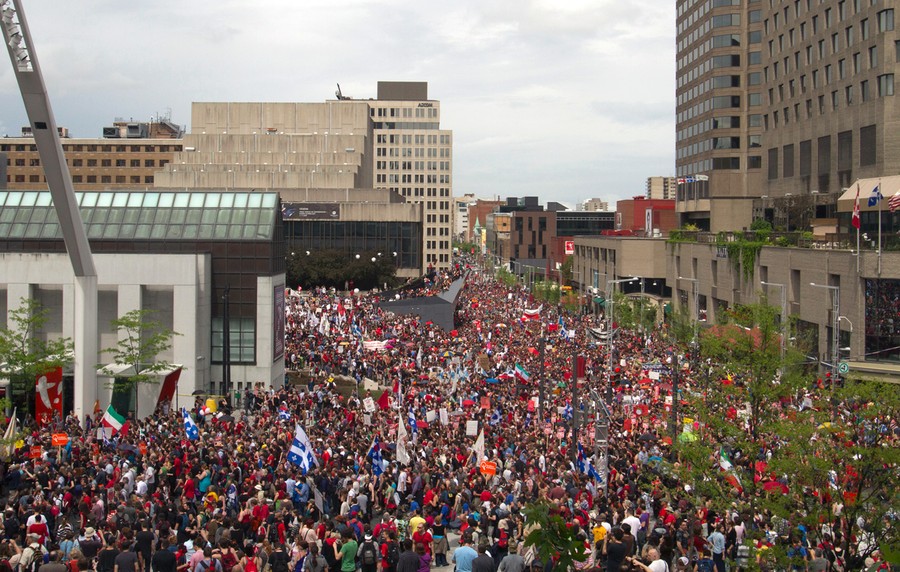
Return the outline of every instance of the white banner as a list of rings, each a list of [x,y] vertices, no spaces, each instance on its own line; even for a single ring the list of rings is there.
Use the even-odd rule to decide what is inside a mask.
[[[467,420],[466,425],[466,436],[476,436],[478,433],[478,420]]]

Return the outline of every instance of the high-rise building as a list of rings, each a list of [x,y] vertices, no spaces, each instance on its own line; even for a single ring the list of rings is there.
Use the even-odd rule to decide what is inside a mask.
[[[789,204],[805,197],[821,216],[831,216],[841,190],[860,178],[880,176],[900,172],[900,133],[894,100],[894,76],[900,56],[894,22],[894,4],[868,0],[712,0],[679,0],[677,4],[677,106],[676,163],[678,180],[677,207],[682,222],[692,222],[711,231],[741,229],[786,199]]]
[[[584,201],[581,206],[583,211],[609,211],[609,204],[608,202],[598,198],[592,198]]]
[[[440,102],[428,99],[428,82],[378,82],[378,99],[368,100],[375,138],[374,188],[386,188],[397,192],[410,202],[423,204],[424,208],[425,228],[424,248],[425,264],[444,269],[450,265],[452,234],[452,131],[440,128]]]
[[[656,200],[674,200],[676,196],[677,184],[677,180],[675,177],[653,176],[647,178],[646,191],[646,198]]]

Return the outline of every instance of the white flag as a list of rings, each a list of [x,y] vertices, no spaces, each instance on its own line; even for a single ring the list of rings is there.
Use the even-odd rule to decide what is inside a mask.
[[[398,433],[396,447],[396,457],[399,462],[404,465],[408,465],[410,461],[410,457],[407,451],[407,443],[408,433],[405,426],[405,422],[401,412],[398,427]]]
[[[474,444],[473,449],[476,455],[476,465],[480,464],[484,457],[485,446],[484,441],[484,433],[482,428]]]

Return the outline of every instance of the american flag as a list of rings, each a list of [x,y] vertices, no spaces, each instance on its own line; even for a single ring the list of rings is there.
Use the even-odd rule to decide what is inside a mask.
[[[900,191],[897,191],[888,201],[888,205],[890,212],[893,212],[900,208]]]

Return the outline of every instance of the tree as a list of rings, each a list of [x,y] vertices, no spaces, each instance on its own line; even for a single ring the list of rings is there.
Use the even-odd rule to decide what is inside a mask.
[[[566,284],[571,286],[574,274],[574,255],[567,255],[561,265],[559,270],[562,279],[562,283]]]
[[[73,344],[70,338],[42,339],[41,333],[49,318],[49,311],[36,300],[22,298],[18,307],[10,311],[8,318],[13,324],[12,328],[0,327],[0,362],[4,362],[10,381],[10,394],[12,402],[23,413],[34,413],[35,382],[37,377],[53,370],[71,363],[74,350]]]
[[[288,284],[310,288],[320,286],[333,287],[342,289],[352,281],[354,287],[363,290],[368,290],[376,287],[381,288],[386,283],[390,287],[396,284],[396,257],[386,251],[354,255],[334,250],[315,251],[295,250],[287,255],[287,276]]]
[[[98,366],[104,374],[115,377],[111,384],[115,392],[128,393],[134,392],[134,410],[138,410],[138,387],[143,384],[159,384],[158,374],[172,368],[172,364],[167,361],[159,359],[159,355],[171,349],[173,337],[180,334],[167,328],[160,322],[149,318],[155,311],[147,309],[131,310],[124,315],[111,321],[112,326],[119,334],[120,339],[114,347],[102,349],[102,353],[110,353],[114,363],[128,367],[123,374],[117,374],[107,366]]]
[[[555,565],[554,570],[568,570],[577,562],[583,562],[587,556],[584,540],[576,536],[575,528],[568,526],[567,522],[546,503],[539,502],[526,505],[524,509],[526,522],[529,523],[524,541],[524,546],[532,548],[535,553],[535,559],[545,563],[555,559]]]
[[[900,414],[900,397],[893,386],[863,380],[841,384],[823,383],[806,371],[806,358],[789,344],[782,359],[781,335],[787,335],[778,319],[780,310],[766,304],[737,307],[729,313],[728,324],[705,330],[701,337],[701,367],[694,369],[682,397],[688,401],[686,412],[700,424],[693,434],[677,438],[674,444],[679,462],[672,467],[682,484],[691,484],[693,497],[708,502],[717,514],[724,514],[736,502],[749,526],[753,517],[762,515],[784,539],[807,534],[821,540],[825,529],[841,533],[849,570],[860,568],[863,559],[880,546],[890,549],[897,546],[897,532],[892,510],[899,506],[897,468],[900,464],[900,450],[889,423]],[[789,541],[781,541],[767,555],[785,562]],[[761,529],[748,529],[748,541],[763,537]]]

